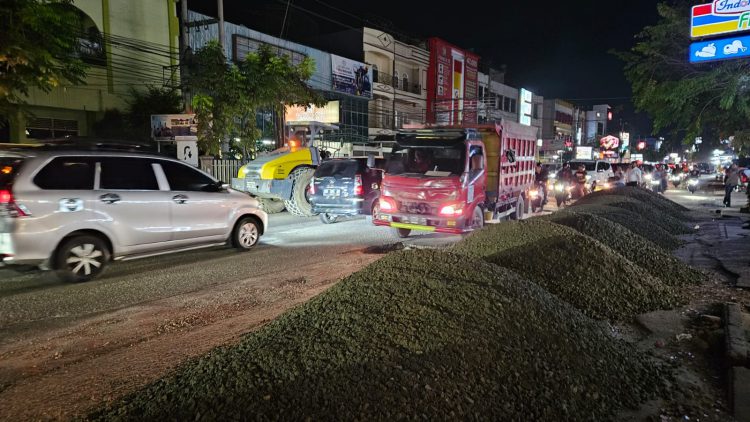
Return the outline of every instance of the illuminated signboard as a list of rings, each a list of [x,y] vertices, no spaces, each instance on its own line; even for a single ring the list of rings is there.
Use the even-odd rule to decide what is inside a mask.
[[[749,36],[733,37],[722,39],[698,42],[691,44],[689,62],[692,63],[698,63],[732,59],[750,57],[750,34]]]
[[[522,88],[520,91],[519,100],[520,107],[519,112],[519,123],[526,126],[531,126],[532,112],[532,92]]]
[[[316,107],[312,105],[306,108],[301,106],[286,106],[285,115],[286,121],[290,123],[299,122],[311,122],[334,123],[339,123],[339,101],[330,101],[323,107]]]
[[[601,149],[608,150],[612,150],[618,148],[620,144],[620,142],[619,138],[609,135],[611,136],[606,136],[602,138],[601,137],[600,144]]]
[[[733,33],[750,29],[750,0],[716,0],[712,3],[699,5],[692,7],[691,18],[691,38],[699,38]]]

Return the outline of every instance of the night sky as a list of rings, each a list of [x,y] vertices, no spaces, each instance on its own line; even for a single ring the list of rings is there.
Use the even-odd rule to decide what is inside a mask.
[[[645,26],[657,22],[656,0],[603,1],[599,0],[549,1],[463,1],[446,8],[436,1],[396,0],[381,0],[368,2],[344,0],[291,0],[283,37],[302,42],[313,39],[316,35],[339,31],[354,27],[369,26],[392,32],[399,38],[417,40],[436,35],[463,48],[473,50],[494,67],[507,66],[506,83],[518,87],[524,87],[549,98],[569,99],[581,105],[607,103],[623,111],[619,116],[629,121],[635,131],[649,131],[648,124],[644,117],[633,116],[629,98],[632,92],[622,73],[623,63],[609,53],[610,49],[625,50],[633,45],[635,35]],[[277,36],[281,32],[287,0],[225,0],[225,19]],[[216,16],[215,0],[188,0],[191,9]]]

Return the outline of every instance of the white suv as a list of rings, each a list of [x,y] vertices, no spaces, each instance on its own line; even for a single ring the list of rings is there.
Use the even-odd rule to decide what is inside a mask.
[[[205,173],[179,161],[163,156],[131,152],[76,149],[52,147],[0,151],[0,263],[6,265],[32,265],[54,270],[66,281],[87,281],[99,275],[111,260],[132,259],[229,243],[240,250],[250,250],[267,228],[267,216],[254,198],[228,188]]]
[[[570,162],[570,168],[575,173],[580,165],[584,165],[587,172],[587,183],[589,188],[592,192],[599,189],[596,188],[604,188],[611,177],[614,177],[614,173],[611,165],[609,162],[602,160],[578,160]]]

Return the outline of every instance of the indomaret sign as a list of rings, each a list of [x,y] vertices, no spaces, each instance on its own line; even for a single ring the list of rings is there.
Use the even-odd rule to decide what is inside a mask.
[[[750,29],[750,0],[716,0],[712,3],[693,6],[691,14],[691,38],[697,38],[710,37],[725,34],[730,34]]]

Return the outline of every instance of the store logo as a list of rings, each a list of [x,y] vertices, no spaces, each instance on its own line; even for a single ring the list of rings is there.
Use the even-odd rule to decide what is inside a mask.
[[[750,0],[715,0],[713,6],[713,12],[716,14],[726,15],[730,15],[737,14],[750,11]]]

